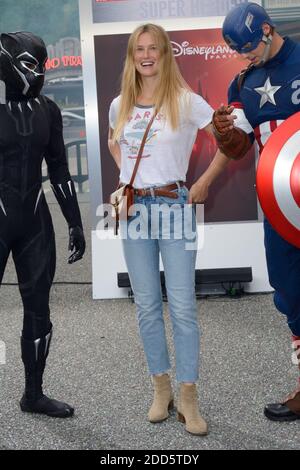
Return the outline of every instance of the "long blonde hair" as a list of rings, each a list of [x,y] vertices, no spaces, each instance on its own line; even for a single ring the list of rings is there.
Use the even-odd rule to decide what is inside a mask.
[[[191,90],[185,81],[180,72],[174,57],[170,40],[167,33],[161,26],[149,23],[137,27],[130,36],[128,43],[126,57],[122,77],[120,106],[117,119],[116,126],[113,133],[113,140],[118,140],[133,108],[136,103],[138,98],[142,91],[142,79],[134,64],[134,55],[139,36],[144,33],[150,33],[153,37],[160,52],[160,65],[159,80],[154,97],[154,101],[155,111],[163,110],[166,119],[174,130],[179,126],[179,97],[184,89]]]

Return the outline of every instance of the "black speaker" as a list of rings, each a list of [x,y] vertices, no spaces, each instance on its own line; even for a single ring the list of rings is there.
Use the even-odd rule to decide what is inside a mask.
[[[243,288],[242,284],[251,282],[253,279],[251,267],[238,267],[234,268],[202,269],[195,270],[195,284],[196,296],[198,297],[210,295],[225,295],[235,296],[243,294]],[[129,278],[128,273],[124,272],[117,274],[117,279],[118,287],[123,288],[129,288],[129,297],[133,297],[133,294]],[[162,270],[160,274],[162,290],[164,298],[166,300],[166,293],[164,272]]]

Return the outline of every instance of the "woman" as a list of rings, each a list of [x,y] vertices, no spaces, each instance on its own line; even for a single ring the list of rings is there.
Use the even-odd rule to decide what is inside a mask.
[[[129,184],[144,131],[154,113],[155,118],[148,133],[140,164],[134,181],[135,202],[140,210],[127,221],[120,221],[124,253],[132,288],[134,293],[140,332],[149,369],[154,384],[154,399],[148,414],[150,422],[157,423],[169,417],[168,411],[173,407],[173,394],[168,373],[170,366],[164,325],[159,262],[159,252],[162,258],[170,313],[173,329],[176,358],[176,377],[180,387],[177,408],[179,421],[186,423],[186,430],[192,434],[207,435],[207,424],[200,414],[198,406],[196,385],[199,367],[199,332],[195,296],[195,272],[196,248],[186,248],[192,239],[187,233],[195,224],[195,213],[187,203],[200,202],[206,198],[209,185],[227,164],[228,160],[220,151],[203,177],[194,184],[189,193],[184,184],[191,151],[199,128],[211,133],[211,122],[213,110],[204,99],[191,91],[181,75],[175,61],[169,37],[161,26],[146,23],[138,28],[130,35],[122,80],[121,93],[111,104],[109,116],[110,126],[108,145],[111,153],[120,170],[120,182]],[[140,236],[136,237],[137,213],[139,217]],[[192,226],[186,210],[188,206],[193,218]],[[163,205],[171,210],[165,212],[158,209]],[[164,224],[167,215],[169,224]]]

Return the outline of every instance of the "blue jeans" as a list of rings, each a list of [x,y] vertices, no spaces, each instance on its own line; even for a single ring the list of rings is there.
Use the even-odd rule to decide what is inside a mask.
[[[163,308],[159,264],[159,253],[161,253],[164,270],[169,309],[172,324],[176,358],[176,377],[179,382],[196,382],[198,378],[199,360],[199,330],[197,316],[195,293],[196,231],[195,215],[192,207],[186,204],[188,194],[188,190],[184,187],[175,191],[178,195],[178,199],[163,197],[148,196],[135,198],[135,204],[141,204],[141,213],[130,218],[128,222],[122,221],[120,225],[125,259],[137,309],[138,324],[149,369],[151,375],[165,373],[170,367],[163,315]],[[170,224],[164,224],[162,215],[158,218],[153,215],[154,210],[162,209],[162,203],[166,209],[171,208]],[[135,227],[139,219],[142,226],[140,238],[130,232],[130,226]],[[184,230],[180,228],[185,211],[189,211],[188,230]],[[192,239],[194,244],[192,249],[187,249]]]
[[[266,218],[264,222],[266,257],[270,284],[275,289],[274,298],[274,302],[277,309],[286,316],[288,325],[292,333],[296,336],[300,336],[300,249],[290,244],[281,237],[271,226]]]

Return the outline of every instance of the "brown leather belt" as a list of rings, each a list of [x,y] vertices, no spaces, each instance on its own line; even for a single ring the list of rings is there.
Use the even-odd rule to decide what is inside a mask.
[[[175,190],[179,187],[177,186],[183,187],[185,182],[179,181],[178,180],[178,184],[176,183],[159,187],[154,187],[150,189],[148,187],[147,189],[141,188],[142,189],[135,188],[134,190],[134,194],[140,196],[149,196],[153,195],[158,196],[169,197],[174,199],[178,198],[178,194],[173,192],[170,192]]]

